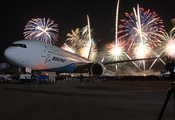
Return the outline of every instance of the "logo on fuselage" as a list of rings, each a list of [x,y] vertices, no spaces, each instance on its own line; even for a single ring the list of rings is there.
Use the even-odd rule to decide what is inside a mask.
[[[66,62],[64,61],[66,60],[58,57],[53,56],[55,57],[52,58],[52,61],[64,62],[62,63]]]
[[[49,54],[47,54],[46,58],[45,63],[55,61],[64,63],[66,60],[62,58],[56,57],[54,56],[51,60],[51,55]]]

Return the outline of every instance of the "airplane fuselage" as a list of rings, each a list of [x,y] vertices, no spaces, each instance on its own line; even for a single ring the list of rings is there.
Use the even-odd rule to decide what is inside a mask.
[[[8,60],[16,65],[17,65],[21,67],[27,67],[33,70],[44,70],[62,72],[74,72],[74,64],[79,63],[87,63],[91,62],[91,61],[85,58],[79,56],[75,54],[71,53],[53,45],[41,41],[33,40],[22,40],[13,43],[12,46],[8,47],[5,51],[4,54],[7,59]]]

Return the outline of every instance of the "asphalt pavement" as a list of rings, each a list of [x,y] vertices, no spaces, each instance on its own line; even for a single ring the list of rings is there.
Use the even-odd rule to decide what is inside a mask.
[[[0,120],[156,120],[164,103],[168,90],[171,86],[170,81],[88,81],[84,82],[74,81],[66,81],[62,82],[58,82],[51,84],[40,84],[34,83],[21,85],[18,83],[12,83],[0,84]],[[174,120],[174,107],[173,96],[171,96],[161,120]]]

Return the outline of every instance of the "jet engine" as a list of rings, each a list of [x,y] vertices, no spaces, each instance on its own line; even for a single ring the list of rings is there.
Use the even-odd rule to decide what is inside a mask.
[[[105,73],[105,68],[103,64],[99,62],[97,63],[92,64],[91,68],[90,69],[90,73],[94,76],[99,77],[104,75]]]

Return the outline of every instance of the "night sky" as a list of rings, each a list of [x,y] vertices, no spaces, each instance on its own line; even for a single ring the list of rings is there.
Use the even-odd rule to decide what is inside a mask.
[[[71,33],[71,30],[75,30],[77,28],[81,28],[87,25],[87,20],[86,16],[89,15],[90,19],[91,28],[93,28],[93,36],[98,46],[100,52],[105,44],[113,41],[115,37],[115,16],[117,0],[89,0],[85,1],[81,0],[59,0],[39,1],[35,0],[35,1],[30,0],[24,1],[16,1],[16,0],[12,2],[7,0],[1,0],[0,6],[1,20],[0,24],[1,30],[0,35],[1,33],[1,43],[0,52],[1,56],[0,62],[4,62],[5,60],[3,53],[5,49],[12,44],[12,42],[19,40],[24,39],[23,33],[25,26],[30,19],[35,18],[41,18],[45,17],[46,19],[49,18],[58,24],[59,34],[57,45],[60,46],[63,44],[67,37],[66,36],[67,33]],[[119,16],[119,20],[121,19],[128,18],[125,16],[125,12],[129,13],[133,12],[133,7],[137,8],[137,4],[146,10],[151,9],[150,13],[151,12],[155,11],[159,17],[164,21],[165,29],[168,33],[171,28],[172,28],[171,19],[175,18],[174,0],[157,1],[159,0],[120,0]],[[118,24],[121,24],[120,20]]]

